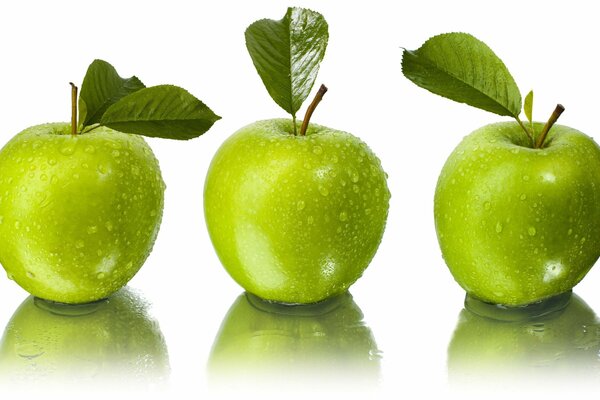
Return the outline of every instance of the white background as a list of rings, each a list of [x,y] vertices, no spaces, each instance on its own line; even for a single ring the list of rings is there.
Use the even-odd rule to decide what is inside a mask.
[[[152,314],[159,323],[168,347],[171,370],[167,391],[176,394],[215,394],[207,382],[206,365],[214,339],[229,307],[242,291],[225,272],[214,253],[204,224],[202,194],[205,174],[212,156],[222,142],[240,127],[257,120],[285,116],[284,112],[270,99],[247,54],[243,36],[246,26],[260,18],[280,19],[289,5],[305,6],[321,12],[329,23],[330,41],[316,84],[326,83],[330,90],[312,118],[314,122],[353,133],[366,141],[383,162],[392,196],[388,224],[380,249],[369,268],[351,290],[383,354],[380,381],[365,389],[396,397],[409,394],[419,397],[438,392],[460,397],[474,388],[448,383],[447,350],[465,295],[446,269],[438,248],[433,224],[432,199],[437,176],[447,156],[462,137],[478,127],[503,118],[437,97],[413,85],[400,74],[402,47],[417,49],[429,36],[450,31],[470,32],[485,42],[505,61],[524,94],[535,89],[534,119],[545,120],[558,101],[567,107],[560,121],[598,139],[598,94],[600,62],[597,52],[600,30],[593,2],[573,1],[520,2],[442,1],[265,1],[26,1],[2,2],[0,8],[0,145],[28,126],[51,121],[67,121],[70,113],[70,80],[80,84],[88,64],[97,57],[111,62],[123,77],[135,74],[147,85],[170,83],[185,87],[223,117],[206,135],[188,142],[150,139],[167,184],[163,224],[152,255],[131,283],[152,305]],[[0,278],[0,330],[27,294],[12,281]],[[575,290],[591,308],[600,312],[600,270],[594,269]],[[492,393],[500,396],[506,390],[520,392],[523,384],[498,380]],[[558,386],[566,392],[591,384],[563,379]],[[556,394],[561,390],[544,386],[531,388],[535,393]],[[244,396],[253,397],[260,394],[248,387]],[[487,381],[479,389],[486,391]]]

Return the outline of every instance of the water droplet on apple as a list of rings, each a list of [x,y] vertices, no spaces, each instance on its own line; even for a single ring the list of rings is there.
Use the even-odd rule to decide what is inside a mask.
[[[15,221],[14,226],[16,229],[20,229],[21,225],[20,221]]]
[[[502,222],[497,222],[496,227],[495,229],[497,233],[501,233],[503,229],[503,227],[501,223]]]
[[[346,212],[342,211],[339,215],[339,220],[342,221],[346,221],[348,220],[348,216]]]
[[[338,163],[339,161],[339,159],[337,155],[332,155],[331,159],[333,163]]]
[[[56,184],[58,182],[58,178],[56,176],[52,176],[50,180],[51,184]]]
[[[126,264],[125,269],[127,270],[131,269],[133,265],[133,263],[134,262],[130,261]]]
[[[359,190],[359,186],[355,184],[354,186],[353,184],[353,191],[356,193],[358,193],[360,189]]]
[[[38,357],[39,357],[46,353],[42,346],[37,343],[33,341],[28,341],[24,342],[20,342],[16,344],[15,349],[18,356],[31,361]]]
[[[529,181],[530,177],[527,175],[523,175],[522,178],[523,181]]]
[[[85,246],[85,242],[84,244],[83,240],[77,240],[75,243],[75,247],[78,249],[80,249],[84,247]]]
[[[31,279],[35,279],[36,275],[34,273],[30,271],[26,271],[26,273],[27,277]]]
[[[526,200],[527,196],[526,194],[521,194],[520,196],[520,200]]]
[[[87,145],[84,150],[86,153],[93,154],[95,153],[95,147],[92,145]]]
[[[586,240],[586,237],[582,237],[580,241],[581,244],[584,244]]]
[[[111,221],[107,221],[105,224],[105,227],[109,232],[113,230],[113,223]]]
[[[357,172],[353,171],[351,174],[351,179],[353,183],[357,183],[359,180],[359,174]]]
[[[321,147],[320,146],[316,146],[312,148],[314,149],[312,150],[315,155],[319,155],[323,153],[323,151]]]
[[[113,157],[119,157],[120,155],[120,154],[119,150],[113,150],[111,153]]]
[[[573,229],[570,228],[567,233],[569,235],[571,235],[573,233]]]
[[[98,274],[97,272],[96,278],[100,280],[105,278],[106,274],[103,272],[99,272]]]
[[[322,186],[320,186],[319,189],[318,188],[320,194],[324,196],[328,196],[329,192],[330,191],[326,188]]]
[[[63,147],[60,149],[60,153],[66,156],[68,156],[72,155],[75,151],[74,146],[70,145],[66,145],[68,146]]]
[[[88,226],[86,231],[87,231],[88,234],[93,234],[97,232],[98,231],[98,227],[96,226]]]
[[[490,210],[491,208],[491,203],[489,202],[485,202],[484,205],[484,209],[486,210]]]
[[[54,165],[58,162],[56,160],[51,158],[51,159],[48,160],[48,164],[53,165]]]
[[[46,174],[41,174],[40,176],[40,180],[43,181],[47,181],[48,177]]]
[[[305,208],[305,202],[301,200],[297,202],[296,206],[297,210],[301,211],[302,210]]]
[[[307,222],[309,225],[314,223],[314,218],[313,216],[308,216],[307,221]]]
[[[528,232],[529,236],[535,236],[536,234],[536,228],[532,226],[531,225],[528,229]]]

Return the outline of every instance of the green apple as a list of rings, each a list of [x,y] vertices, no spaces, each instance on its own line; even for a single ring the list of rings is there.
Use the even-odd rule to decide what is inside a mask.
[[[0,151],[0,262],[10,278],[34,296],[59,303],[86,303],[105,298],[125,285],[136,273],[149,255],[157,236],[162,216],[165,185],[162,179],[158,162],[149,146],[141,136],[186,140],[202,135],[220,118],[202,102],[184,89],[171,85],[145,86],[137,77],[121,78],[110,64],[96,59],[88,68],[79,98],[77,87],[71,82],[71,122],[43,124],[26,129],[12,138]]]
[[[225,269],[244,289],[264,299],[288,303],[313,303],[342,293],[361,276],[375,254],[382,237],[387,217],[390,195],[386,182],[386,176],[377,157],[365,144],[353,135],[314,124],[309,125],[305,135],[295,135],[292,119],[274,119],[253,123],[241,129],[225,141],[213,158],[206,177],[204,193],[205,218],[211,240]]]
[[[598,374],[600,370],[598,355],[600,351],[600,322],[596,315],[582,299],[573,294],[569,304],[562,310],[537,318],[520,321],[500,321],[476,315],[464,309],[460,314],[454,334],[448,348],[448,368],[451,379],[497,377],[507,375],[516,378],[529,378],[537,371],[546,382],[550,373],[562,377],[568,373],[578,376],[588,373]]]
[[[556,125],[550,131],[543,148],[532,148],[519,125],[515,121],[485,126],[468,135],[451,154],[441,172],[435,192],[434,208],[436,231],[444,259],[457,282],[471,295],[487,302],[515,306],[536,302],[570,290],[585,276],[600,255],[600,148],[591,138],[572,128]]]
[[[223,379],[230,382],[244,376],[252,381],[260,377],[267,377],[271,383],[274,376],[282,374],[296,378],[305,374],[312,374],[320,379],[329,374],[357,378],[363,380],[376,380],[379,375],[380,358],[376,343],[371,331],[363,322],[363,314],[348,292],[314,305],[292,306],[266,302],[250,294],[242,294],[237,298],[224,319],[212,349],[208,365],[208,371],[214,380]]]
[[[503,116],[511,116],[515,121],[487,125],[466,136],[448,158],[439,176],[434,199],[434,216],[437,235],[443,257],[454,278],[468,292],[466,306],[482,301],[505,307],[517,307],[548,302],[555,306],[557,295],[562,299],[584,277],[600,256],[600,148],[591,138],[572,128],[555,124],[565,108],[559,103],[545,124],[533,122],[533,91],[528,92],[523,102],[519,88],[503,62],[485,43],[466,33],[446,33],[429,38],[417,51],[404,50],[402,65],[404,75],[415,84],[436,94]],[[525,123],[519,118],[522,111],[528,119]]]
[[[328,41],[328,25],[323,16],[315,11],[299,8],[289,8],[281,20],[262,19],[251,24],[245,31],[246,45],[255,67],[272,99],[291,115],[291,119],[275,119],[256,122],[241,129],[227,139],[215,154],[206,176],[204,191],[205,218],[210,237],[221,262],[229,274],[247,291],[264,299],[284,303],[315,303],[344,292],[360,277],[373,258],[382,238],[388,213],[390,195],[380,161],[364,142],[348,133],[309,123],[312,115],[328,88],[324,85],[320,86],[301,123],[297,121],[296,114],[313,87]]]
[[[34,296],[62,303],[84,303],[104,298],[124,286],[136,273],[149,255],[158,232],[162,214],[164,185],[157,160],[142,137],[123,133],[102,126],[82,135],[71,135],[69,123],[55,123],[35,126],[21,132],[8,142],[0,153],[0,260],[9,277]]]

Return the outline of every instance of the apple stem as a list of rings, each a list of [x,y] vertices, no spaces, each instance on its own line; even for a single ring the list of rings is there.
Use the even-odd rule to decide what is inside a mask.
[[[76,85],[75,85],[71,82],[68,83],[71,85],[71,134],[74,135],[78,135],[77,116],[77,99],[78,89]]]
[[[300,136],[305,136],[311,116],[318,105],[329,88],[322,84],[316,94],[313,100],[307,109],[304,120],[303,120],[300,132]]]
[[[545,140],[548,133],[552,127],[556,122],[565,109],[561,104],[557,104],[555,109],[546,123],[538,137],[537,141],[534,148],[542,148]]]

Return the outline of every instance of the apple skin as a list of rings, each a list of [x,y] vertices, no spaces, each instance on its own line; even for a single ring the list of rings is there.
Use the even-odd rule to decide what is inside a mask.
[[[536,372],[547,382],[550,375],[554,374],[563,380],[567,373],[581,378],[584,373],[596,376],[600,370],[599,364],[600,340],[600,322],[592,309],[578,295],[573,295],[568,305],[564,309],[539,318],[514,322],[500,321],[475,315],[467,310],[461,311],[456,328],[448,348],[448,371],[452,379],[479,377],[486,381],[491,376],[498,378],[501,374],[527,381]]]
[[[141,297],[125,287],[106,300],[90,304],[62,306],[48,303],[30,296],[19,307],[14,313],[6,328],[0,344],[0,378],[3,383],[10,383],[45,381],[54,384],[74,383],[78,385],[91,382],[100,385],[99,380],[122,381],[128,385],[132,383],[155,384],[169,375],[169,360],[166,343],[157,322],[148,315],[148,305]]]
[[[9,141],[0,152],[0,262],[6,270],[9,277],[34,296],[62,303],[83,303],[105,298],[125,285],[138,271],[150,253],[159,229],[163,207],[164,186],[158,163],[147,143],[140,136],[122,133],[103,127],[99,127],[87,133],[73,136],[68,123],[55,123],[29,127]]]
[[[600,256],[600,148],[591,138],[574,129],[559,125],[553,125],[542,149],[527,148],[527,137],[515,121],[484,126],[465,137],[448,158],[441,172],[435,192],[434,207],[435,223],[438,239],[444,259],[456,281],[471,295],[486,302],[511,306],[519,306],[537,302],[568,291],[582,279]],[[541,124],[536,124],[536,132],[541,130]]]
[[[268,300],[286,303],[314,303],[346,291],[362,274],[375,254],[383,235],[388,213],[390,195],[380,161],[364,143],[350,134],[310,123],[306,136],[294,136],[292,121],[284,118],[256,122],[241,129],[226,140],[214,156],[206,177],[204,195],[205,218],[212,243],[223,265],[236,282],[249,292]]]
[[[266,302],[248,293],[240,295],[233,304],[224,319],[212,348],[207,369],[215,381],[223,378],[225,382],[237,382],[242,377],[252,382],[261,377],[267,378],[269,383],[285,381],[291,376],[295,379],[304,375],[312,375],[319,381],[330,375],[335,378],[343,377],[361,380],[376,380],[380,374],[380,353],[370,328],[365,325],[362,312],[347,292],[316,304],[292,306]],[[272,379],[281,375],[288,378]]]

